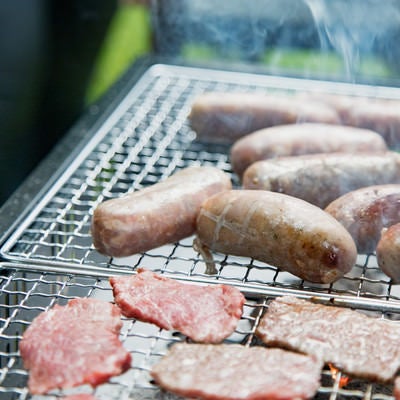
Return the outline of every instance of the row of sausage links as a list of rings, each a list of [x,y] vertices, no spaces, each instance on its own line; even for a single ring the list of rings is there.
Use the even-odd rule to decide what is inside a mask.
[[[369,253],[376,251],[378,264],[382,270],[395,281],[400,281],[400,223],[400,201],[400,158],[397,153],[388,151],[388,147],[382,136],[376,132],[365,129],[321,123],[300,123],[269,127],[246,135],[233,143],[230,153],[232,168],[241,179],[245,189],[268,190],[293,195],[325,209],[344,225],[355,241],[359,253]],[[349,120],[354,100],[344,96],[338,97],[330,96],[321,99],[328,99],[339,109],[343,119]],[[382,104],[392,104],[382,100]],[[363,103],[368,104],[364,98]]]
[[[117,257],[126,256],[146,251],[165,244],[175,242],[197,232],[197,246],[203,250],[209,249],[224,253],[251,257],[276,266],[304,279],[316,282],[333,282],[349,271],[354,264],[357,253],[369,253],[377,249],[378,262],[384,272],[396,281],[400,279],[397,248],[394,244],[400,228],[389,228],[381,238],[382,230],[400,222],[400,184],[371,185],[355,190],[349,190],[348,184],[342,196],[335,194],[336,198],[323,210],[310,202],[288,195],[267,190],[233,190],[229,176],[215,167],[189,167],[150,187],[100,204],[94,212],[92,220],[92,233],[94,245],[101,253]],[[367,163],[360,171],[367,169],[367,165],[377,166],[369,156],[364,156]],[[333,186],[326,177],[321,181],[328,184],[326,191]],[[385,166],[381,169],[388,175],[389,168]],[[395,169],[399,170],[400,166],[397,160]],[[392,160],[386,155],[382,160]],[[397,159],[396,153],[389,153]],[[319,192],[323,194],[324,190],[320,187]],[[352,176],[346,172],[343,176]]]
[[[356,247],[350,235],[340,223],[330,215],[318,207],[294,197],[267,191],[231,190],[231,182],[228,175],[214,167],[189,167],[150,187],[119,198],[106,201],[99,205],[94,211],[91,230],[94,244],[99,252],[116,257],[127,256],[182,239],[197,232],[197,243],[200,247],[235,255],[252,257],[286,270],[303,279],[315,282],[332,282],[340,278],[352,268],[356,260],[357,254]]]
[[[350,126],[367,129],[377,132],[382,136],[390,148],[397,150],[400,146],[400,102],[395,100],[361,97],[357,96],[316,93],[280,94],[275,92],[267,93],[242,93],[208,92],[200,95],[194,100],[189,117],[189,121],[199,140],[210,142],[232,143],[245,135],[267,127],[306,122],[315,122]]]

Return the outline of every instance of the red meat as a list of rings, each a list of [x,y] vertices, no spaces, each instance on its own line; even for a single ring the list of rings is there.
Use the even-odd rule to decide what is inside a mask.
[[[245,298],[238,289],[227,285],[218,285],[200,286],[178,282],[172,279],[158,275],[150,271],[139,269],[137,275],[109,278],[113,289],[116,304],[120,307],[125,316],[147,322],[153,323],[166,330],[177,330],[186,335],[194,341],[208,343],[216,343],[220,342],[233,333],[242,314]]]
[[[75,395],[70,395],[62,398],[62,400],[96,400],[96,399],[93,395],[89,394],[73,394]]]
[[[111,377],[122,373],[130,367],[131,358],[130,353],[124,349],[118,337],[122,325],[119,309],[113,304],[99,300],[86,298],[70,300],[66,306],[57,305],[36,317],[23,336],[19,348],[25,366],[29,371],[28,389],[34,394],[43,394],[53,389],[73,387],[82,384],[88,384],[95,386],[106,381]]]

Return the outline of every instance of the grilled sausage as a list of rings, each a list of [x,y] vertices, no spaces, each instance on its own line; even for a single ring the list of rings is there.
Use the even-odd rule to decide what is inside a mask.
[[[379,133],[385,140],[389,148],[399,150],[400,148],[400,101],[397,99],[391,99],[364,97],[345,95],[330,95],[325,93],[311,94],[304,94],[297,96],[307,101],[319,101],[334,108],[337,112],[343,124],[361,128],[370,129]]]
[[[383,228],[388,227],[400,221],[400,184],[392,185],[378,185],[361,188],[343,195],[328,205],[325,210],[335,218],[346,228],[353,238],[356,244],[359,253],[371,253],[375,250]]]
[[[199,140],[209,142],[231,144],[242,136],[263,128],[277,125],[304,122],[340,123],[340,119],[336,111],[331,107],[320,102],[305,102],[294,97],[288,96],[254,93],[215,93],[211,92],[202,94],[194,100],[189,118],[191,126],[196,133]]]
[[[245,172],[243,176],[243,188],[248,189],[260,189],[283,193],[298,197],[322,208],[326,207],[332,201],[346,193],[359,188],[379,184],[400,183],[400,155],[394,152],[385,152],[376,154],[368,153],[334,153],[307,155],[288,157],[259,161],[251,165]]]
[[[383,229],[381,237],[377,245],[376,250],[376,254],[378,265],[383,272],[391,278],[394,282],[399,283],[400,281],[400,223],[396,223],[388,228]]]
[[[214,167],[190,167],[176,173],[165,180],[147,188],[126,195],[120,198],[112,199],[104,202],[95,209],[92,220],[91,231],[95,248],[101,253],[117,257],[122,257],[145,251],[169,243],[177,241],[193,234],[195,229],[195,222],[201,203],[209,196],[222,190],[227,190],[232,188],[230,177],[222,171]]]
[[[233,255],[251,257],[282,269],[310,282],[327,283],[336,281],[353,267],[357,256],[356,247],[350,235],[338,221],[321,209],[302,200],[282,194],[265,191],[239,190],[230,190],[213,195],[202,204],[197,220],[197,244],[210,250]]]
[[[358,104],[350,109],[347,118],[346,124],[359,127],[373,130],[380,133],[387,143],[388,147],[396,150],[400,150],[400,102],[392,100],[380,100],[372,101],[372,100],[363,104]]]
[[[233,169],[240,177],[247,167],[256,161],[283,156],[290,156],[317,153],[346,152],[382,152],[388,150],[385,142],[379,134],[370,130],[329,124],[315,123],[304,123],[300,124],[295,124],[276,126],[257,131],[242,138],[235,142],[231,149],[231,163]]]

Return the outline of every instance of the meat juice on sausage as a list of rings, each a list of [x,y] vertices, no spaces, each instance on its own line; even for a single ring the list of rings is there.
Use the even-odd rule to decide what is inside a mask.
[[[189,167],[179,171],[165,180],[151,186],[124,196],[101,203],[94,211],[91,227],[91,232],[95,248],[101,253],[112,256],[119,257],[127,256],[152,249],[162,245],[175,242],[193,234],[195,230],[195,220],[201,204],[207,197],[220,191],[231,189],[232,185],[229,175],[216,167],[206,166],[199,167]]]
[[[383,152],[388,150],[386,143],[380,135],[373,131],[359,128],[328,124],[316,123],[300,123],[295,124],[276,126],[260,130],[247,135],[235,142],[230,151],[230,157],[233,170],[237,175],[241,176],[247,167],[253,163],[260,160],[286,156],[294,156],[306,154],[341,152],[351,153],[356,152]]]
[[[391,151],[380,153],[335,153],[304,155],[266,160],[256,162],[247,168],[243,176],[243,189],[268,190],[287,194],[304,200],[320,207],[324,208],[335,199],[346,193],[363,187],[381,184],[400,183],[400,154]]]
[[[309,203],[291,196],[267,191],[239,190],[220,192],[206,200],[203,204],[197,219],[197,238],[201,246],[211,250],[227,254],[250,257],[270,264],[311,282],[326,283],[334,282],[350,270],[355,263],[357,255],[356,247],[352,238],[345,228],[336,220],[323,210]]]

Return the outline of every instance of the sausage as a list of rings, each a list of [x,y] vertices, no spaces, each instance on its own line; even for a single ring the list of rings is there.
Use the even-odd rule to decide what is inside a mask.
[[[232,185],[229,175],[214,167],[208,166],[190,167],[179,171],[165,180],[143,189],[123,196],[119,198],[108,200],[102,203],[94,210],[91,227],[91,232],[94,246],[100,253],[116,257],[121,257],[143,252],[162,245],[175,242],[193,234],[195,230],[195,221],[202,202],[211,195],[222,190],[231,189]]]
[[[197,245],[209,250],[233,255],[251,257],[289,272],[305,280],[320,283],[330,283],[336,281],[351,269],[355,263],[357,255],[355,244],[350,235],[339,222],[323,210],[304,201],[287,195],[266,191],[240,190],[230,190],[213,195],[204,202],[197,218]]]
[[[376,251],[377,263],[381,270],[387,275],[396,283],[400,283],[400,222],[393,225],[388,228],[384,228],[380,239],[377,244]]]
[[[370,98],[363,96],[350,95],[342,94],[337,94],[318,92],[303,92],[296,95],[304,101],[317,101],[325,104],[335,109],[339,116],[343,125],[348,125],[351,113],[352,108],[355,107],[361,106],[372,100]]]
[[[350,109],[348,114],[348,118],[346,122],[349,125],[373,130],[380,133],[386,142],[389,148],[396,150],[400,150],[400,102],[392,100],[376,100],[362,104],[358,104]]]
[[[334,108],[340,117],[342,124],[361,128],[370,129],[379,133],[385,140],[389,148],[396,150],[400,150],[400,101],[397,99],[377,98],[353,96],[349,95],[332,95],[320,93],[298,95],[306,101],[319,101]]]
[[[361,188],[343,195],[328,205],[324,210],[336,218],[349,232],[355,241],[359,253],[371,253],[375,250],[383,228],[388,227],[400,221],[400,184],[389,185],[377,185]]]
[[[242,138],[235,142],[231,149],[230,156],[232,167],[234,171],[237,175],[241,176],[247,167],[256,161],[283,156],[290,156],[317,153],[346,152],[382,152],[388,150],[386,143],[378,133],[365,129],[328,124],[316,123],[303,123],[301,124],[294,124],[271,127],[257,131]]]
[[[293,156],[255,162],[247,168],[243,176],[243,189],[258,189],[284,193],[300,198],[320,207],[324,208],[331,202],[342,195],[353,190],[363,187],[380,184],[400,183],[400,155],[394,152],[386,152],[382,153],[333,153]]]
[[[292,96],[286,96],[274,94],[248,93],[227,93],[209,92],[199,96],[194,100],[189,117],[189,121],[192,128],[197,134],[197,140],[209,142],[231,144],[242,136],[263,128],[277,125],[304,122],[340,123],[340,119],[336,111],[331,107],[320,102],[313,101],[305,102]]]

